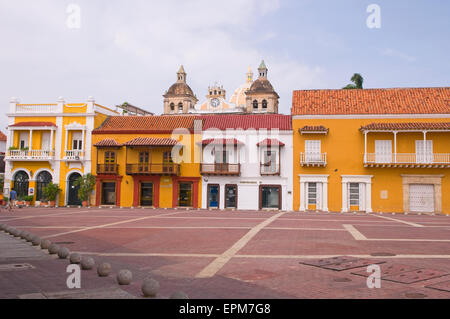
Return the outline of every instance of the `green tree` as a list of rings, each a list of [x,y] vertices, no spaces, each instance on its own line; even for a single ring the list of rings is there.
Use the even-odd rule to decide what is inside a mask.
[[[83,176],[80,176],[74,183],[74,185],[79,187],[78,194],[79,199],[82,201],[86,201],[89,203],[90,196],[95,187],[96,181],[96,177],[89,173]]]
[[[363,89],[363,84],[364,80],[362,76],[358,73],[356,73],[352,76],[351,81],[355,84],[349,84],[342,89]]]
[[[55,184],[51,182],[48,185],[43,188],[43,194],[46,200],[51,201],[51,202],[55,201],[58,194],[61,190],[58,184]]]

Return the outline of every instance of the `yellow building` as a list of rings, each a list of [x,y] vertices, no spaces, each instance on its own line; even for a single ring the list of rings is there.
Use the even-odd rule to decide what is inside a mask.
[[[294,91],[292,110],[293,119],[294,171],[294,210],[351,211],[380,212],[417,212],[443,214],[450,214],[450,111],[450,87],[440,88],[370,89],[356,90],[310,90]]]
[[[196,142],[201,141],[201,128],[195,135],[196,116],[116,116],[110,117],[97,129],[93,133],[93,157],[95,164],[95,173],[97,177],[96,198],[96,205],[102,205],[126,207],[160,207],[164,208],[179,207],[187,207],[198,208],[201,202],[201,184],[199,163],[200,147]]]
[[[43,188],[50,182],[58,184],[62,190],[57,201],[57,205],[82,205],[77,194],[78,190],[73,184],[77,177],[91,172],[92,159],[91,154],[91,142],[93,129],[101,124],[109,115],[117,115],[118,113],[108,108],[95,103],[94,98],[89,98],[86,103],[66,103],[61,97],[55,104],[21,104],[13,97],[10,102],[8,117],[9,123],[7,137],[5,175],[5,195],[8,196],[10,189],[15,188],[19,198],[33,195],[35,205],[47,204],[42,193]]]

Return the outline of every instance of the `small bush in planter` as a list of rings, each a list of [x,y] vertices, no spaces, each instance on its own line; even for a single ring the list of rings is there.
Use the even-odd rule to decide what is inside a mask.
[[[34,197],[33,195],[28,195],[30,196],[24,196],[23,199],[24,200],[26,205],[29,206],[32,201],[33,201]]]
[[[81,176],[75,181],[74,185],[79,187],[78,194],[79,199],[83,202],[83,206],[87,206],[89,202],[90,196],[95,187],[96,181],[96,177],[89,173],[83,176]]]
[[[55,184],[51,182],[48,185],[43,188],[43,193],[45,197],[49,202],[50,207],[51,206],[55,206],[56,202],[56,198],[59,193],[61,190],[58,184]]]

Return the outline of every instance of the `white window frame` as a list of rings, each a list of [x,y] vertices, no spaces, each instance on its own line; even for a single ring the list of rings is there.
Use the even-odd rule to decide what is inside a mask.
[[[392,161],[392,140],[375,140],[375,162],[378,163],[391,163]],[[383,151],[388,150],[388,153]]]
[[[308,162],[320,162],[321,160],[321,140],[319,139],[317,140],[305,140],[305,161]]]
[[[308,207],[308,183],[316,183],[316,194],[317,198],[316,203],[316,209],[323,211],[328,211],[328,195],[327,197],[328,189],[328,179],[329,175],[299,174],[300,188],[300,204],[299,211],[305,211]]]
[[[425,159],[424,156],[424,140],[417,140],[415,141],[416,161],[418,163],[432,163],[433,161],[433,140],[426,140],[426,145],[425,143],[426,148],[425,153]]]
[[[359,201],[360,207],[359,209],[368,213],[372,213],[371,198],[372,200],[371,188],[373,175],[342,175],[342,212],[350,212],[349,187],[349,183],[359,183]]]

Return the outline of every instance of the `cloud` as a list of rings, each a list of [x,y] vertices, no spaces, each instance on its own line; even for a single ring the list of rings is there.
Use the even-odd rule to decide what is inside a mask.
[[[389,48],[384,48],[386,49],[381,50],[381,55],[386,56],[399,58],[409,62],[413,62],[416,61],[416,58],[412,56],[410,56],[397,50]]]
[[[264,58],[269,69],[269,78],[280,95],[280,111],[286,113],[290,111],[292,90],[316,87],[324,83],[322,77],[325,70],[319,66],[312,66],[285,55],[275,46],[267,48],[267,44],[277,35],[269,29],[261,30],[261,22],[266,20],[280,8],[280,2],[272,0],[237,0],[214,2],[204,0],[182,1],[149,1],[145,0],[125,1],[40,1],[30,5],[29,1],[18,0],[13,2],[0,0],[0,33],[5,49],[0,51],[0,67],[2,71],[0,99],[6,107],[10,96],[19,96],[24,103],[53,102],[61,95],[68,101],[83,101],[92,94],[99,103],[112,106],[127,101],[159,114],[163,111],[163,94],[176,79],[176,72],[182,63],[188,74],[188,82],[200,100],[204,100],[208,85],[217,81],[227,89],[227,98],[243,83],[249,64],[255,72],[260,62]],[[81,10],[82,27],[78,30],[68,29],[66,25],[66,6],[72,2],[80,4]],[[258,47],[258,39],[265,39],[264,50]],[[3,118],[0,123],[4,127],[7,120]]]

